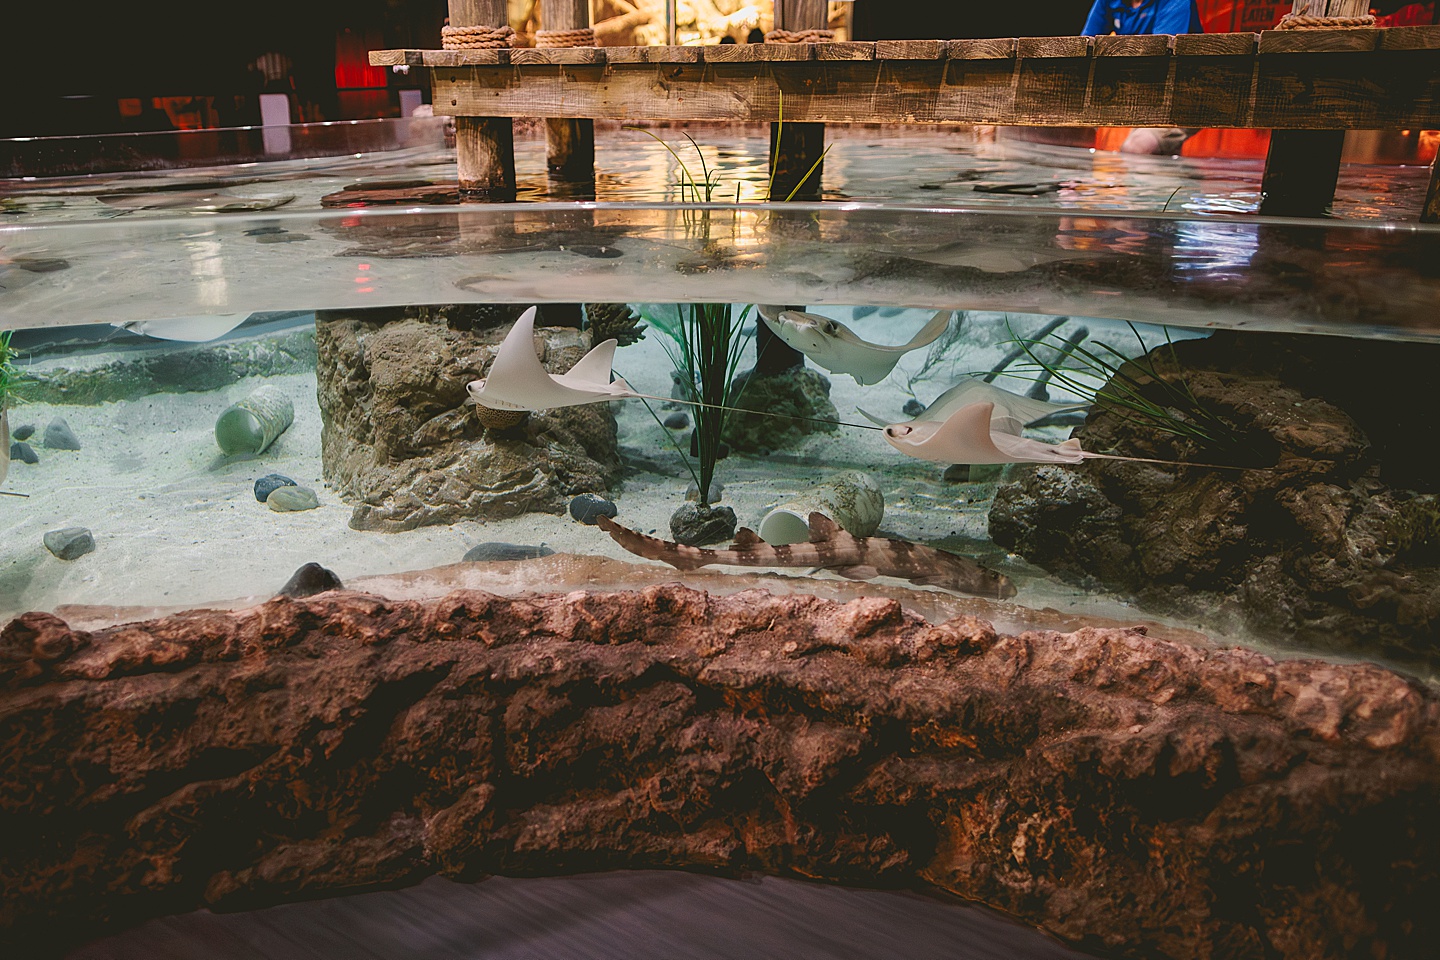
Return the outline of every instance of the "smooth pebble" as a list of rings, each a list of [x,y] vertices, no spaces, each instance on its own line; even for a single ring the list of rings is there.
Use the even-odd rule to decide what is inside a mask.
[[[34,464],[38,463],[39,459],[37,454],[29,444],[24,442],[16,442],[11,444],[10,451],[10,456],[12,461],[17,460],[29,464]]]
[[[666,428],[674,430],[684,429],[690,426],[690,419],[688,414],[684,412],[677,412],[669,415],[664,419],[663,424]]]
[[[298,486],[295,481],[283,475],[277,474],[269,474],[256,480],[254,484],[254,495],[258,502],[266,502],[270,493],[282,486]]]
[[[63,418],[56,418],[46,427],[43,438],[43,446],[50,449],[71,450],[81,450],[81,444],[68,424]]]
[[[298,568],[276,595],[294,598],[302,598],[333,590],[343,589],[343,583],[334,572],[315,562],[309,562]]]
[[[91,531],[83,527],[69,527],[46,532],[43,536],[43,544],[57,558],[68,561],[76,559],[94,550],[96,546]]]
[[[276,488],[270,492],[265,501],[272,511],[283,512],[295,512],[317,508],[319,504],[318,497],[314,491],[306,487],[282,485]]]
[[[12,432],[12,440],[19,441],[24,441],[29,439],[34,433],[36,429],[35,424],[26,424],[15,428]]]
[[[598,495],[588,493],[579,495],[572,499],[569,506],[569,511],[572,518],[586,525],[595,525],[596,517],[601,515],[611,518],[618,516],[618,509],[614,503]]]
[[[915,417],[925,412],[925,405],[913,398],[906,401],[902,408],[902,411],[906,416]]]

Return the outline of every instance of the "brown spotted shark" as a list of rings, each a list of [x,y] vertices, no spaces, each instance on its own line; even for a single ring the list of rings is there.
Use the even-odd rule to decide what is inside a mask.
[[[1012,598],[1018,591],[1006,576],[981,566],[973,560],[916,543],[877,537],[856,538],[820,512],[809,513],[810,542],[776,546],[769,544],[748,528],[741,528],[729,549],[709,549],[693,547],[642,535],[600,514],[595,521],[624,549],[648,559],[658,560],[684,571],[716,564],[771,567],[802,567],[824,569],[853,580],[868,580],[881,575],[905,579],[917,585],[934,586],[965,594],[1000,599]]]

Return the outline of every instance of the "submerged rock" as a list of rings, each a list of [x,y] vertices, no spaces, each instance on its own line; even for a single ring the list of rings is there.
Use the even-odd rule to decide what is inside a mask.
[[[311,489],[294,485],[284,485],[277,487],[268,494],[265,502],[273,512],[295,512],[318,508],[319,503],[317,494]]]
[[[687,429],[690,425],[690,418],[687,412],[678,411],[668,415],[664,420],[663,424],[667,429],[676,430]]]
[[[684,545],[697,546],[726,542],[733,538],[738,525],[734,510],[728,506],[702,505],[687,501],[673,513],[670,522],[670,528],[673,540]]]
[[[35,432],[36,428],[34,424],[25,424],[13,429],[11,434],[12,440],[19,441],[27,441]]]
[[[465,384],[483,376],[509,324],[460,329],[443,323],[364,312],[354,315],[322,314],[317,326],[318,396],[323,425],[321,438],[324,475],[337,493],[356,503],[350,523],[354,529],[393,531],[471,519],[501,519],[536,512],[562,514],[575,494],[607,489],[620,475],[615,423],[606,403],[532,413],[522,424],[502,431],[489,431],[477,420]],[[571,328],[538,328],[536,342],[548,370],[566,371],[588,350],[589,336]]]
[[[310,562],[300,566],[280,590],[276,596],[299,598],[312,596],[326,591],[343,589],[343,584],[336,574],[318,563]]]
[[[0,630],[0,727],[12,731],[0,777],[8,821],[0,949],[13,958],[63,954],[119,917],[128,925],[200,908],[224,911],[412,883],[428,875],[570,874],[578,865],[771,873],[882,887],[928,887],[987,904],[1089,949],[1127,957],[1250,960],[1431,956],[1440,931],[1434,904],[1440,895],[1440,698],[1432,689],[1370,664],[1341,665],[1156,639],[1135,628],[1004,634],[972,615],[931,624],[891,600],[832,601],[751,591],[723,597],[671,585],[633,591],[506,597],[467,592],[416,602],[345,593],[236,611],[200,611],[83,632],[46,613],[27,613]]]
[[[750,413],[732,411],[726,416],[724,437],[734,449],[746,453],[759,454],[794,446],[812,434],[836,432],[838,427],[833,421],[838,419],[838,412],[829,398],[830,380],[809,367],[797,366],[779,373],[758,375],[751,371],[740,374],[732,385],[735,406]]]
[[[925,405],[913,397],[906,401],[902,408],[902,413],[909,417],[916,417],[925,412]]]
[[[554,555],[554,550],[544,545],[534,546],[513,544],[502,542],[484,542],[476,545],[468,550],[463,557],[464,562],[520,561]]]
[[[592,493],[586,493],[577,496],[571,500],[568,509],[572,518],[580,523],[588,525],[595,525],[597,516],[615,518],[618,514],[618,508],[612,501]]]
[[[709,502],[716,503],[723,499],[725,488],[723,484],[713,481],[710,483],[710,492]],[[698,502],[699,498],[699,488],[697,483],[693,481],[688,485],[685,494],[685,500]]]
[[[1433,433],[1431,372],[1440,360],[1440,349],[1432,345],[1219,332],[1208,339],[1179,342],[1174,348],[1195,395],[1234,427],[1237,449],[1218,452],[1097,410],[1076,434],[1086,449],[1176,461],[1240,463],[1257,469],[1218,469],[1092,460],[1075,468],[1045,465],[1012,468],[1013,482],[1000,486],[989,516],[991,539],[1038,565],[1078,582],[1131,594],[1147,609],[1314,647],[1440,664],[1440,559],[1429,547],[1428,498],[1440,485],[1430,444],[1415,440]]]
[[[49,423],[44,432],[42,445],[50,449],[78,451],[82,448],[80,442],[64,418],[56,418]]]
[[[38,463],[39,459],[37,454],[30,444],[20,441],[11,444],[10,449],[10,456],[13,461],[17,460],[32,465]]]
[[[79,526],[53,530],[44,534],[43,542],[48,551],[59,559],[69,561],[76,559],[95,550],[96,545],[90,530]]]
[[[299,486],[293,479],[279,474],[270,474],[257,479],[254,484],[254,495],[257,501],[264,503],[272,492],[282,486]]]

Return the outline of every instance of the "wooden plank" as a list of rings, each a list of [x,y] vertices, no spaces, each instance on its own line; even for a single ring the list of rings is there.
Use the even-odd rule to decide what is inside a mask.
[[[1016,55],[1018,41],[1013,38],[1005,39],[975,39],[946,41],[946,56],[950,59],[1013,59]]]
[[[1254,54],[1258,45],[1259,35],[1252,33],[1236,33],[1232,34],[1192,34],[1175,36],[1174,53],[1177,57],[1222,56],[1250,56]]]
[[[1168,81],[1175,64],[1167,49],[1161,54],[1146,56],[1101,56],[1098,43],[1085,102],[1085,115],[1100,125],[1119,126],[1138,125],[1138,119],[1152,112],[1157,105],[1151,100],[1159,90],[1163,101],[1158,105],[1163,111],[1168,109],[1168,101],[1174,87]],[[1144,37],[1132,38],[1100,38],[1103,39],[1149,39]]]
[[[1423,50],[1440,49],[1440,26],[1431,25],[1382,29],[1380,33],[1379,50]]]
[[[368,55],[369,66],[383,67],[403,65],[414,66],[423,66],[423,55],[421,51],[400,49],[401,50],[371,50]]]
[[[813,59],[816,44],[763,43],[749,46],[758,52],[760,61],[769,62],[806,61]]]
[[[1252,125],[1285,129],[1373,129],[1417,127],[1432,128],[1440,111],[1440,71],[1435,68],[1435,54],[1425,51],[1401,51],[1387,54],[1331,53],[1306,56],[1258,57]]]
[[[875,44],[871,42],[830,42],[812,45],[815,59],[823,61],[865,61],[874,59]]]
[[[570,48],[547,48],[545,52],[549,55],[549,62],[564,65],[604,65],[607,61],[607,55],[605,49],[600,47],[572,47]]]
[[[646,63],[645,53],[648,48],[636,46],[610,46],[605,48],[607,63],[612,65],[619,64]]]
[[[1022,38],[1017,39],[1016,56],[1020,58],[1080,58],[1089,56],[1093,45],[1094,37],[1056,37]]]
[[[1168,57],[1176,38],[1169,35],[1148,35],[1126,36],[1115,35],[1098,37],[1094,46],[1094,54],[1097,58],[1104,57]]]
[[[493,66],[510,64],[511,49],[443,50],[423,51],[423,65],[429,67]]]
[[[881,60],[936,60],[946,57],[946,40],[883,40],[875,42],[874,59]]]
[[[718,44],[711,47],[706,53],[706,62],[719,63],[757,62],[762,59],[761,55],[764,44]]]
[[[1247,54],[1243,56],[1178,56],[1173,57],[1174,71],[1171,85],[1169,125],[1186,127],[1223,126],[1252,127],[1256,58]],[[1227,122],[1217,122],[1219,118],[1225,118]]]
[[[642,48],[645,52],[646,63],[669,64],[697,63],[706,60],[706,51],[704,47],[696,45],[661,45]]]
[[[1310,54],[1334,52],[1367,52],[1377,48],[1380,30],[1367,28],[1351,29],[1287,30],[1264,31],[1260,36],[1257,52],[1262,55],[1281,54]]]

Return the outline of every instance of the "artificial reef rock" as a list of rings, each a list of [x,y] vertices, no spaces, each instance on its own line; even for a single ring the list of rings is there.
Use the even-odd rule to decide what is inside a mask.
[[[322,454],[325,477],[339,494],[357,500],[350,526],[365,530],[400,530],[467,519],[507,518],[531,512],[562,513],[572,496],[608,488],[620,475],[614,418],[604,403],[535,413],[509,429],[487,429],[468,400],[466,383],[482,377],[509,325],[482,326],[483,310],[456,310],[426,318],[395,318],[384,312],[320,316],[316,331],[318,398],[323,417]],[[589,336],[576,328],[538,328],[536,346],[548,371],[564,372],[589,350]]]
[[[1440,476],[1427,437],[1433,433],[1433,375],[1440,349],[1432,345],[1218,331],[1209,338],[1175,343],[1175,356],[1196,399],[1233,427],[1234,444],[1218,447],[1183,441],[1114,412],[1094,412],[1075,434],[1085,449],[1166,460],[1244,466],[1232,469],[1093,460],[1074,466],[1012,467],[990,510],[991,539],[1050,571],[1080,582],[1131,593],[1149,610],[1187,616],[1216,627],[1245,629],[1308,647],[1383,655],[1414,663],[1440,664],[1440,500]],[[1177,371],[1166,346],[1149,355],[1157,371],[1168,377]]]
[[[726,415],[723,438],[737,450],[753,454],[762,454],[797,446],[813,433],[837,431],[838,412],[829,397],[831,386],[829,379],[817,371],[803,366],[796,366],[786,370],[770,373],[749,370],[737,375],[730,388],[735,408]]]
[[[1083,947],[1131,957],[1308,959],[1428,956],[1440,934],[1440,698],[1422,686],[1376,665],[1274,660],[1252,651],[1202,649],[1119,628],[1003,635],[973,616],[931,625],[887,598],[836,602],[753,590],[720,597],[669,584],[635,591],[504,598],[471,590],[419,602],[339,591],[232,612],[198,611],[84,633],[45,613],[24,614],[0,631],[0,949],[31,957],[113,926],[205,906],[228,910],[415,881],[426,875],[549,874],[666,866],[730,874],[759,871],[878,886],[930,885],[1001,908]]]

